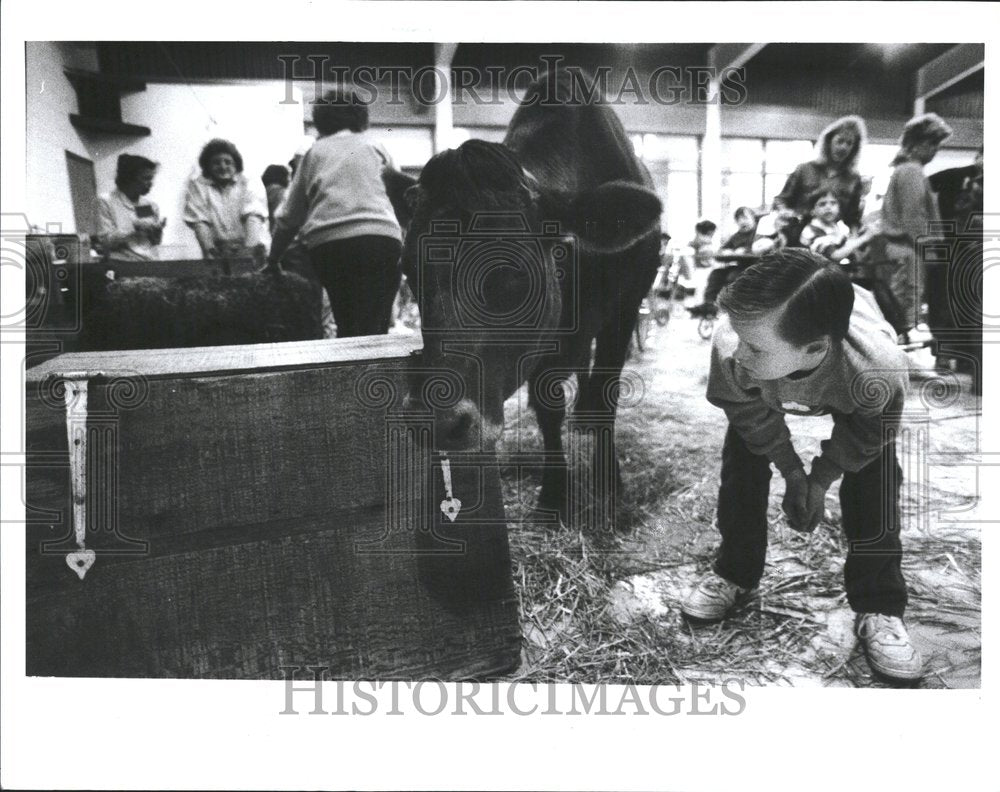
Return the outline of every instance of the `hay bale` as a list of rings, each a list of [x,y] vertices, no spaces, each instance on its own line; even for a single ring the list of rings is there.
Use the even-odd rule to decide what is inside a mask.
[[[142,349],[225,345],[322,339],[321,296],[313,285],[300,275],[286,272],[276,276],[268,273],[180,278],[176,279],[138,277],[110,281],[92,292],[84,320],[82,348],[87,350]]]

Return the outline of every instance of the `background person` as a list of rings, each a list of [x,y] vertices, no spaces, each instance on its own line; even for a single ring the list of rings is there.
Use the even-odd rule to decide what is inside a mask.
[[[278,270],[283,253],[296,235],[300,234],[316,273],[328,293],[339,337],[382,334],[388,333],[393,302],[400,283],[401,230],[383,182],[383,171],[391,165],[387,152],[363,134],[368,126],[368,111],[349,87],[332,90],[314,108],[313,121],[320,135],[298,165],[285,200],[276,215],[274,239],[268,258],[269,266]]]
[[[126,260],[149,260],[158,258],[157,246],[161,243],[163,230],[166,220],[161,218],[157,205],[146,197],[151,190],[158,164],[144,157],[122,153],[118,158],[115,181],[116,189],[97,199],[97,242],[107,257]]]
[[[755,211],[749,207],[744,206],[738,208],[733,215],[739,229],[723,243],[720,250],[728,250],[739,253],[749,252],[755,237],[758,219]]]
[[[982,304],[984,152],[982,146],[970,166],[943,170],[929,177],[929,183],[937,194],[940,217],[945,223],[944,237],[948,244],[948,260],[927,266],[928,323],[934,336],[946,335],[947,339],[940,342],[938,348],[938,366],[947,367],[953,360],[956,370],[972,374],[972,394],[981,394],[982,375]]]
[[[822,131],[816,143],[816,155],[813,160],[800,164],[789,176],[781,192],[775,198],[775,203],[792,211],[806,222],[809,196],[825,185],[833,190],[840,201],[842,220],[852,229],[857,228],[861,221],[862,179],[857,170],[857,164],[866,139],[866,128],[863,119],[854,115],[843,117],[835,121]],[[799,232],[794,230],[791,235],[797,241]]]
[[[933,160],[941,143],[952,135],[952,130],[937,114],[927,113],[913,118],[905,125],[899,151],[891,164],[893,169],[881,209],[882,237],[885,243],[881,261],[875,262],[874,276],[887,284],[898,306],[897,330],[903,341],[914,341],[916,336],[930,338],[923,326],[915,333],[918,324],[920,303],[923,293],[924,275],[922,263],[917,260],[917,240],[927,236],[932,224],[940,220],[936,198],[924,173],[924,167]]]
[[[243,173],[243,159],[235,145],[225,139],[213,139],[202,149],[198,161],[202,173],[189,181],[183,220],[194,231],[204,258],[232,257],[261,252],[267,248],[268,236],[265,224],[268,216],[266,203],[250,185]]]
[[[261,177],[265,190],[267,204],[269,229],[273,234],[274,224],[274,214],[284,199],[290,182],[289,169],[282,165],[272,164],[267,167]]]

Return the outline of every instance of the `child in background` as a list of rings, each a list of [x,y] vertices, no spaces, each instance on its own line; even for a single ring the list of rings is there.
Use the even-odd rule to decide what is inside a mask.
[[[826,251],[836,249],[845,243],[850,233],[850,229],[840,218],[840,203],[838,197],[832,190],[821,188],[810,195],[807,200],[809,221],[802,230],[799,239],[801,245],[820,255],[827,255]]]
[[[800,236],[800,244],[815,253],[834,261],[841,262],[857,250],[870,242],[878,232],[871,226],[864,227],[859,234],[852,235],[849,228],[840,218],[840,201],[835,192],[829,189],[820,189],[809,196],[810,221],[803,229]]]
[[[751,248],[752,253],[760,255],[781,250],[797,242],[798,238],[796,230],[801,219],[794,211],[776,203],[771,212],[760,219],[757,225]]]
[[[734,216],[738,229],[732,236],[723,243],[721,250],[730,250],[738,253],[749,252],[755,237],[757,225],[757,215],[751,208],[744,206],[737,209]]]
[[[693,278],[700,281],[700,276],[694,275],[694,271],[712,267],[716,251],[713,246],[714,236],[718,226],[711,220],[702,220],[695,225],[695,237],[683,255],[681,267],[682,277],[693,275]],[[695,317],[711,315],[714,310],[714,302],[710,303],[704,296],[702,302],[696,306],[687,309]],[[713,271],[708,274],[705,289],[706,293],[712,282]]]
[[[870,294],[852,284],[842,269],[803,249],[787,249],[755,263],[719,295],[719,307],[725,314],[715,332],[707,392],[708,400],[725,411],[729,424],[723,448],[717,524],[722,537],[713,570],[707,573],[682,604],[683,613],[694,620],[720,621],[757,587],[764,571],[767,544],[769,488],[772,462],[785,479],[784,510],[792,529],[811,533],[823,515],[826,492],[841,475],[840,499],[848,549],[844,577],[848,603],[856,614],[856,627],[873,670],[892,678],[912,680],[922,676],[922,660],[911,643],[902,619],[907,600],[907,587],[902,574],[899,511],[901,469],[897,462],[893,428],[897,427],[908,384],[908,360],[895,344],[896,334],[880,314]],[[834,429],[807,473],[791,441],[784,415],[833,415]]]
[[[689,243],[693,253],[694,267],[699,268],[707,268],[711,266],[715,251],[713,246],[714,238],[717,228],[716,224],[710,220],[702,220],[695,225],[695,238]]]

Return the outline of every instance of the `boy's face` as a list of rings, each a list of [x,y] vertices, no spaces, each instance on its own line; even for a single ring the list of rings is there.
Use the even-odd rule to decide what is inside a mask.
[[[779,308],[759,318],[741,320],[730,316],[729,321],[739,340],[734,357],[738,365],[749,373],[756,380],[773,380],[782,378],[794,372],[815,368],[823,360],[830,342],[825,338],[800,347],[790,343],[778,334],[778,325],[783,309]]]
[[[832,195],[827,195],[820,198],[813,207],[813,215],[825,223],[835,223],[839,218],[840,207],[838,199]]]

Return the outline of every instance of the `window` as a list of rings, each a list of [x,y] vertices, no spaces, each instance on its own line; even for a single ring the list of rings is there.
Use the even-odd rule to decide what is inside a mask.
[[[783,141],[769,140],[765,143],[765,159],[766,163],[764,185],[764,207],[769,208],[775,196],[781,192],[788,177],[799,164],[814,159],[814,145],[812,141],[804,140]]]
[[[433,154],[433,145],[432,130],[427,127],[381,127],[372,129],[370,133],[374,139],[382,143],[393,160],[396,167],[405,172],[419,172]]]
[[[721,140],[721,218],[712,218],[719,226],[719,241],[724,240],[735,231],[736,225],[732,215],[740,206],[748,206],[756,210],[760,208],[764,201],[764,141],[757,139],[729,138]]]
[[[697,137],[653,134],[636,134],[631,137],[637,155],[643,160],[650,172],[656,190],[664,206],[662,226],[672,236],[675,243],[683,244],[693,236],[693,227],[699,221],[700,203],[699,172],[699,142]]]
[[[741,138],[726,138],[721,141],[722,192],[721,215],[717,222],[720,227],[720,240],[724,240],[737,230],[733,214],[740,206],[747,206],[759,212],[769,209],[774,197],[781,191],[788,176],[799,164],[813,158],[813,142],[809,140],[772,140]]]
[[[872,186],[866,202],[866,212],[874,208],[885,194],[891,174],[890,164],[899,149],[897,144],[882,144],[868,143],[862,150],[858,165],[860,174],[872,178]]]

